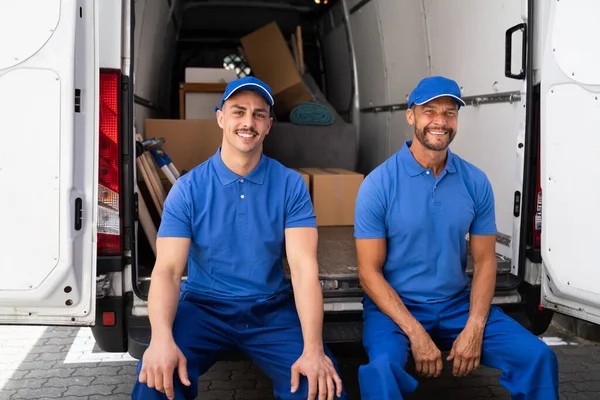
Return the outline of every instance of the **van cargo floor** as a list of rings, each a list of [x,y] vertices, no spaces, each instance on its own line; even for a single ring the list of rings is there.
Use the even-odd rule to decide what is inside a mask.
[[[356,251],[355,240],[353,236],[353,227],[319,227],[318,258],[321,280],[327,279],[348,280],[357,279],[358,269],[356,255]],[[497,270],[498,274],[506,274],[510,272],[511,264],[510,260],[500,255],[497,255]],[[473,261],[470,253],[467,262],[467,272],[470,277],[473,271]],[[284,268],[289,277],[289,266],[286,259],[284,259]]]
[[[350,283],[350,287],[358,288],[358,269],[356,255],[356,249],[352,226],[345,226],[341,227],[320,227],[319,232],[318,251],[319,275],[321,281],[337,281]],[[497,273],[500,277],[509,275],[511,267],[511,260],[497,254]],[[147,293],[150,278],[148,271],[146,276],[140,277],[142,292]],[[473,269],[473,261],[469,253],[467,264],[467,274],[472,277]],[[503,286],[511,287],[513,281],[509,278],[506,282],[499,280],[496,288],[501,290]],[[290,276],[289,266],[286,258],[284,258],[283,265],[286,276]],[[188,277],[184,275],[184,280]]]

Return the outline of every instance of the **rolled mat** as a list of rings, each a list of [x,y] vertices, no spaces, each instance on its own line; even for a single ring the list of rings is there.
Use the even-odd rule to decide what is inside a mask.
[[[327,106],[314,102],[299,102],[290,113],[290,121],[295,124],[306,125],[331,125],[334,121],[333,115],[331,111]]]

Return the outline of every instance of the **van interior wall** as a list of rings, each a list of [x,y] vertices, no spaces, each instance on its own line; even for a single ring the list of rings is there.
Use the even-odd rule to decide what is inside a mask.
[[[419,80],[427,76],[442,75],[455,79],[462,88],[463,96],[483,96],[511,92],[522,92],[526,89],[524,81],[507,78],[504,73],[505,53],[505,32],[511,27],[523,21],[521,0],[486,2],[475,0],[448,1],[444,0],[375,0],[369,1],[345,0],[350,11],[350,29],[355,48],[361,109],[390,105],[402,105],[398,111],[386,112],[361,111],[358,165],[360,172],[367,173],[400,149],[404,142],[413,137],[413,129],[406,123],[405,108],[409,93]],[[488,176],[494,189],[498,230],[508,240],[503,244],[497,243],[497,253],[508,258],[514,257],[518,246],[518,219],[513,216],[514,192],[521,189],[523,152],[524,134],[525,97],[522,93],[521,100],[513,103],[505,102],[475,106],[469,105],[460,110],[457,134],[450,148],[458,155],[482,169]],[[521,64],[521,33],[513,35],[512,71],[518,74]]]
[[[165,0],[135,0],[135,16],[133,57],[134,69],[134,91],[136,98],[141,99],[143,103],[150,102],[151,106],[141,104],[136,100],[134,104],[134,123],[136,131],[143,134],[144,122],[147,118],[166,118],[171,108],[172,71],[177,31],[177,15],[175,5],[177,1],[173,0],[173,7]]]
[[[319,19],[318,23],[319,35],[322,45],[323,63],[325,71],[325,92],[329,101],[339,115],[343,117],[345,121],[352,122],[352,116],[354,96],[353,72],[353,59],[346,27],[344,19],[343,1],[338,1],[332,5],[328,12]]]

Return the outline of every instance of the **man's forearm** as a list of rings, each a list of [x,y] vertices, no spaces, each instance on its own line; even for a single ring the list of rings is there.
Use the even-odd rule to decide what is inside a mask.
[[[317,273],[310,273],[310,271],[318,271],[317,265],[311,267],[303,266],[299,266],[297,276],[292,276],[292,281],[294,292],[295,301],[301,326],[304,342],[304,352],[323,351],[322,329],[323,325],[323,298],[320,284]]]
[[[475,265],[474,274],[471,291],[471,296],[469,318],[467,324],[473,324],[482,329],[485,327],[489,313],[490,306],[495,292],[496,272],[496,264],[494,260],[480,265]]]
[[[361,273],[361,284],[368,296],[372,299],[382,312],[391,318],[402,330],[410,339],[424,329],[421,324],[417,321],[406,307],[397,293],[386,280],[382,273],[378,272]]]
[[[152,330],[152,338],[161,339],[165,339],[172,338],[172,326],[177,309],[181,284],[181,279],[168,272],[155,272],[151,276],[151,284],[148,299],[148,308],[149,318]]]

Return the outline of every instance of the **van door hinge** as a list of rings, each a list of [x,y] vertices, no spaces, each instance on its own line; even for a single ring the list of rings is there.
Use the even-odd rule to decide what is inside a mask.
[[[76,113],[80,113],[81,103],[81,89],[75,89],[75,101],[74,103],[75,107],[75,111]]]

